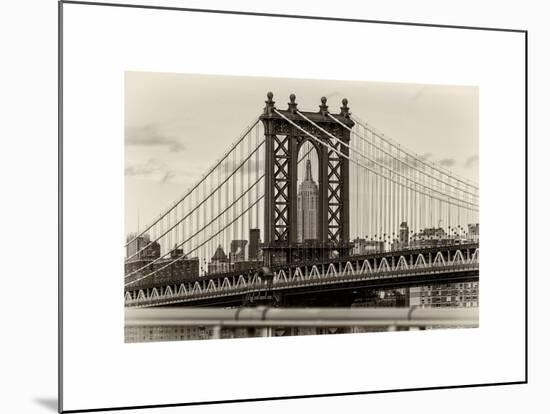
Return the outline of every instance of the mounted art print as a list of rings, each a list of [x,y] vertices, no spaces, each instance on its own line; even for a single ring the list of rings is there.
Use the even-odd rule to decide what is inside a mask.
[[[160,407],[525,383],[527,379],[526,110],[526,32],[521,30],[343,18],[180,8],[166,1],[98,3],[61,0],[59,12],[59,411],[70,412]],[[354,3],[340,14],[366,18],[374,12]]]

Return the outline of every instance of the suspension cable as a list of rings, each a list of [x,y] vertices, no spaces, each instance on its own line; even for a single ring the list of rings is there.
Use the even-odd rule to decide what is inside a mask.
[[[393,180],[381,173],[374,170],[369,167],[364,165],[361,163],[329,145],[302,128],[288,118],[276,109],[273,109],[275,113],[276,113],[292,125],[304,133],[309,136],[322,145],[326,147],[330,150],[332,150],[360,167],[368,170],[384,179],[393,181],[395,183],[401,185],[406,185],[397,183]],[[426,193],[418,189],[411,188],[409,185],[407,188],[411,189],[428,197],[439,199],[441,199],[431,194]],[[447,200],[441,200],[451,204],[458,205]],[[478,207],[472,203],[463,202],[465,203]],[[460,206],[467,209],[468,207]],[[464,201],[460,200],[458,201],[462,202]],[[473,209],[471,210],[478,211]]]
[[[400,148],[404,152],[408,153],[414,158],[426,166],[435,170],[460,182],[469,187],[479,190],[479,188],[475,183],[469,182],[465,179],[450,171],[446,171],[440,167],[435,164],[431,164],[427,162],[420,157],[412,151],[400,146],[401,145],[396,144],[391,140],[384,134],[378,131],[377,131],[375,127],[371,126],[365,121],[363,121],[352,114],[351,118],[365,129],[369,131],[390,145],[396,148]]]
[[[259,149],[263,144],[266,140],[262,140],[256,147],[241,163],[238,168],[234,169],[232,173],[225,178],[213,191],[211,191],[207,197],[203,198],[201,202],[197,205],[176,223],[165,231],[155,239],[151,241],[145,246],[127,258],[126,261],[136,256],[151,245],[154,242],[159,240],[181,223],[205,203],[231,178],[235,175],[238,171]]]
[[[187,190],[183,196],[171,207],[150,224],[142,231],[137,233],[131,240],[127,241],[124,247],[126,247],[131,243],[146,233],[155,225],[174,209],[178,205],[182,202],[196,189],[201,185],[204,181],[228,156],[244,139],[253,129],[259,122],[259,117],[256,117],[252,124],[247,128],[243,132],[238,140],[230,146],[230,147],[220,159],[211,167],[208,170],[194,186]]]
[[[479,206],[475,204],[442,192],[438,190],[427,186],[412,179],[392,170],[391,168],[372,159],[353,148],[348,144],[344,142],[327,131],[298,111],[295,112],[322,132],[334,139],[342,145],[346,146],[347,148],[371,162],[391,172],[389,174],[394,174],[399,176],[417,185],[421,186],[430,191],[438,193],[445,197],[451,198],[460,202],[471,205],[478,208]],[[390,176],[388,179],[395,184],[404,185],[397,182]],[[362,166],[366,169],[368,167]],[[432,197],[434,195],[427,195]]]
[[[328,116],[356,136],[361,140],[374,147],[380,150],[399,162],[409,167],[418,171],[422,174],[427,175],[436,180],[463,193],[468,194],[474,197],[479,197],[479,195],[460,188],[449,183],[440,178],[435,176],[428,173],[424,170],[420,170],[416,165],[410,164],[399,157],[387,152],[384,148],[379,147],[375,144],[368,140],[346,125],[329,113],[327,113]],[[398,149],[398,153],[408,153],[399,146],[391,145]],[[383,139],[383,137],[381,137],[370,129],[366,128],[362,125],[365,129],[378,136]],[[447,174],[450,178],[457,179],[451,176]],[[413,157],[416,159],[422,159],[419,157]],[[430,168],[434,169],[433,167]]]
[[[194,252],[219,234],[220,232],[226,230],[227,226],[231,226],[234,222],[240,218],[245,214],[261,200],[265,195],[261,195],[259,198],[244,211],[240,215],[236,217],[223,228],[216,233],[212,235],[209,239],[205,240],[202,244],[197,246],[185,254],[178,257],[169,263],[158,269],[148,274],[138,278],[132,281],[125,283],[125,287],[136,283],[146,278],[151,276],[164,269],[185,258],[190,254]]]
[[[198,229],[191,235],[185,240],[175,246],[175,250],[176,249],[184,245],[204,230],[231,208],[243,197],[265,176],[263,175],[256,180],[254,184],[250,187],[237,198],[213,219],[209,223],[205,224],[202,228]],[[162,259],[170,253],[170,251],[168,251],[156,259],[143,266],[139,268],[124,276],[127,278],[135,274],[157,262]],[[228,227],[226,226],[224,229]]]

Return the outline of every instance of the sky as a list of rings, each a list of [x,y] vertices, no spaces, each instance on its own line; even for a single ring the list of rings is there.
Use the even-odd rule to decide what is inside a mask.
[[[291,92],[295,94],[299,109],[306,111],[317,111],[321,96],[326,96],[330,112],[339,112],[342,98],[347,98],[351,113],[367,122],[403,146],[471,181],[478,182],[479,161],[478,126],[478,88],[474,86],[436,85],[349,81],[248,77],[139,72],[125,72],[125,222],[126,234],[142,228],[182,196],[185,192],[229,146],[262,112],[268,91],[272,91],[277,108],[286,109]]]

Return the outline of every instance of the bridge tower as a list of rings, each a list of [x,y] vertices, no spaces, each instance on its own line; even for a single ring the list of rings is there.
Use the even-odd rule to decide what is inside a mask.
[[[263,124],[265,136],[265,194],[264,229],[265,235],[263,247],[264,253],[264,262],[268,266],[312,260],[326,259],[332,254],[348,256],[352,245],[349,240],[349,161],[344,155],[349,156],[349,148],[341,144],[338,140],[350,145],[350,131],[330,117],[326,98],[322,97],[318,112],[299,111],[295,94],[290,94],[290,101],[286,110],[276,108],[273,94],[269,91],[263,114],[259,117]],[[312,144],[317,154],[319,162],[319,187],[317,240],[303,243],[297,243],[297,217],[298,155],[301,147],[307,140]],[[340,113],[330,114],[351,129],[354,125],[350,117],[347,99],[343,99]],[[328,132],[332,137],[321,130]]]

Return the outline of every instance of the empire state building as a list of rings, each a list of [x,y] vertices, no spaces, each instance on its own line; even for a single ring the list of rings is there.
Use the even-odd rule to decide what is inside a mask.
[[[297,214],[297,222],[298,226],[297,237],[298,242],[303,242],[307,240],[317,240],[318,210],[318,195],[319,191],[317,183],[313,180],[311,170],[311,163],[309,159],[306,162],[306,173],[304,181],[300,183],[298,191]]]

